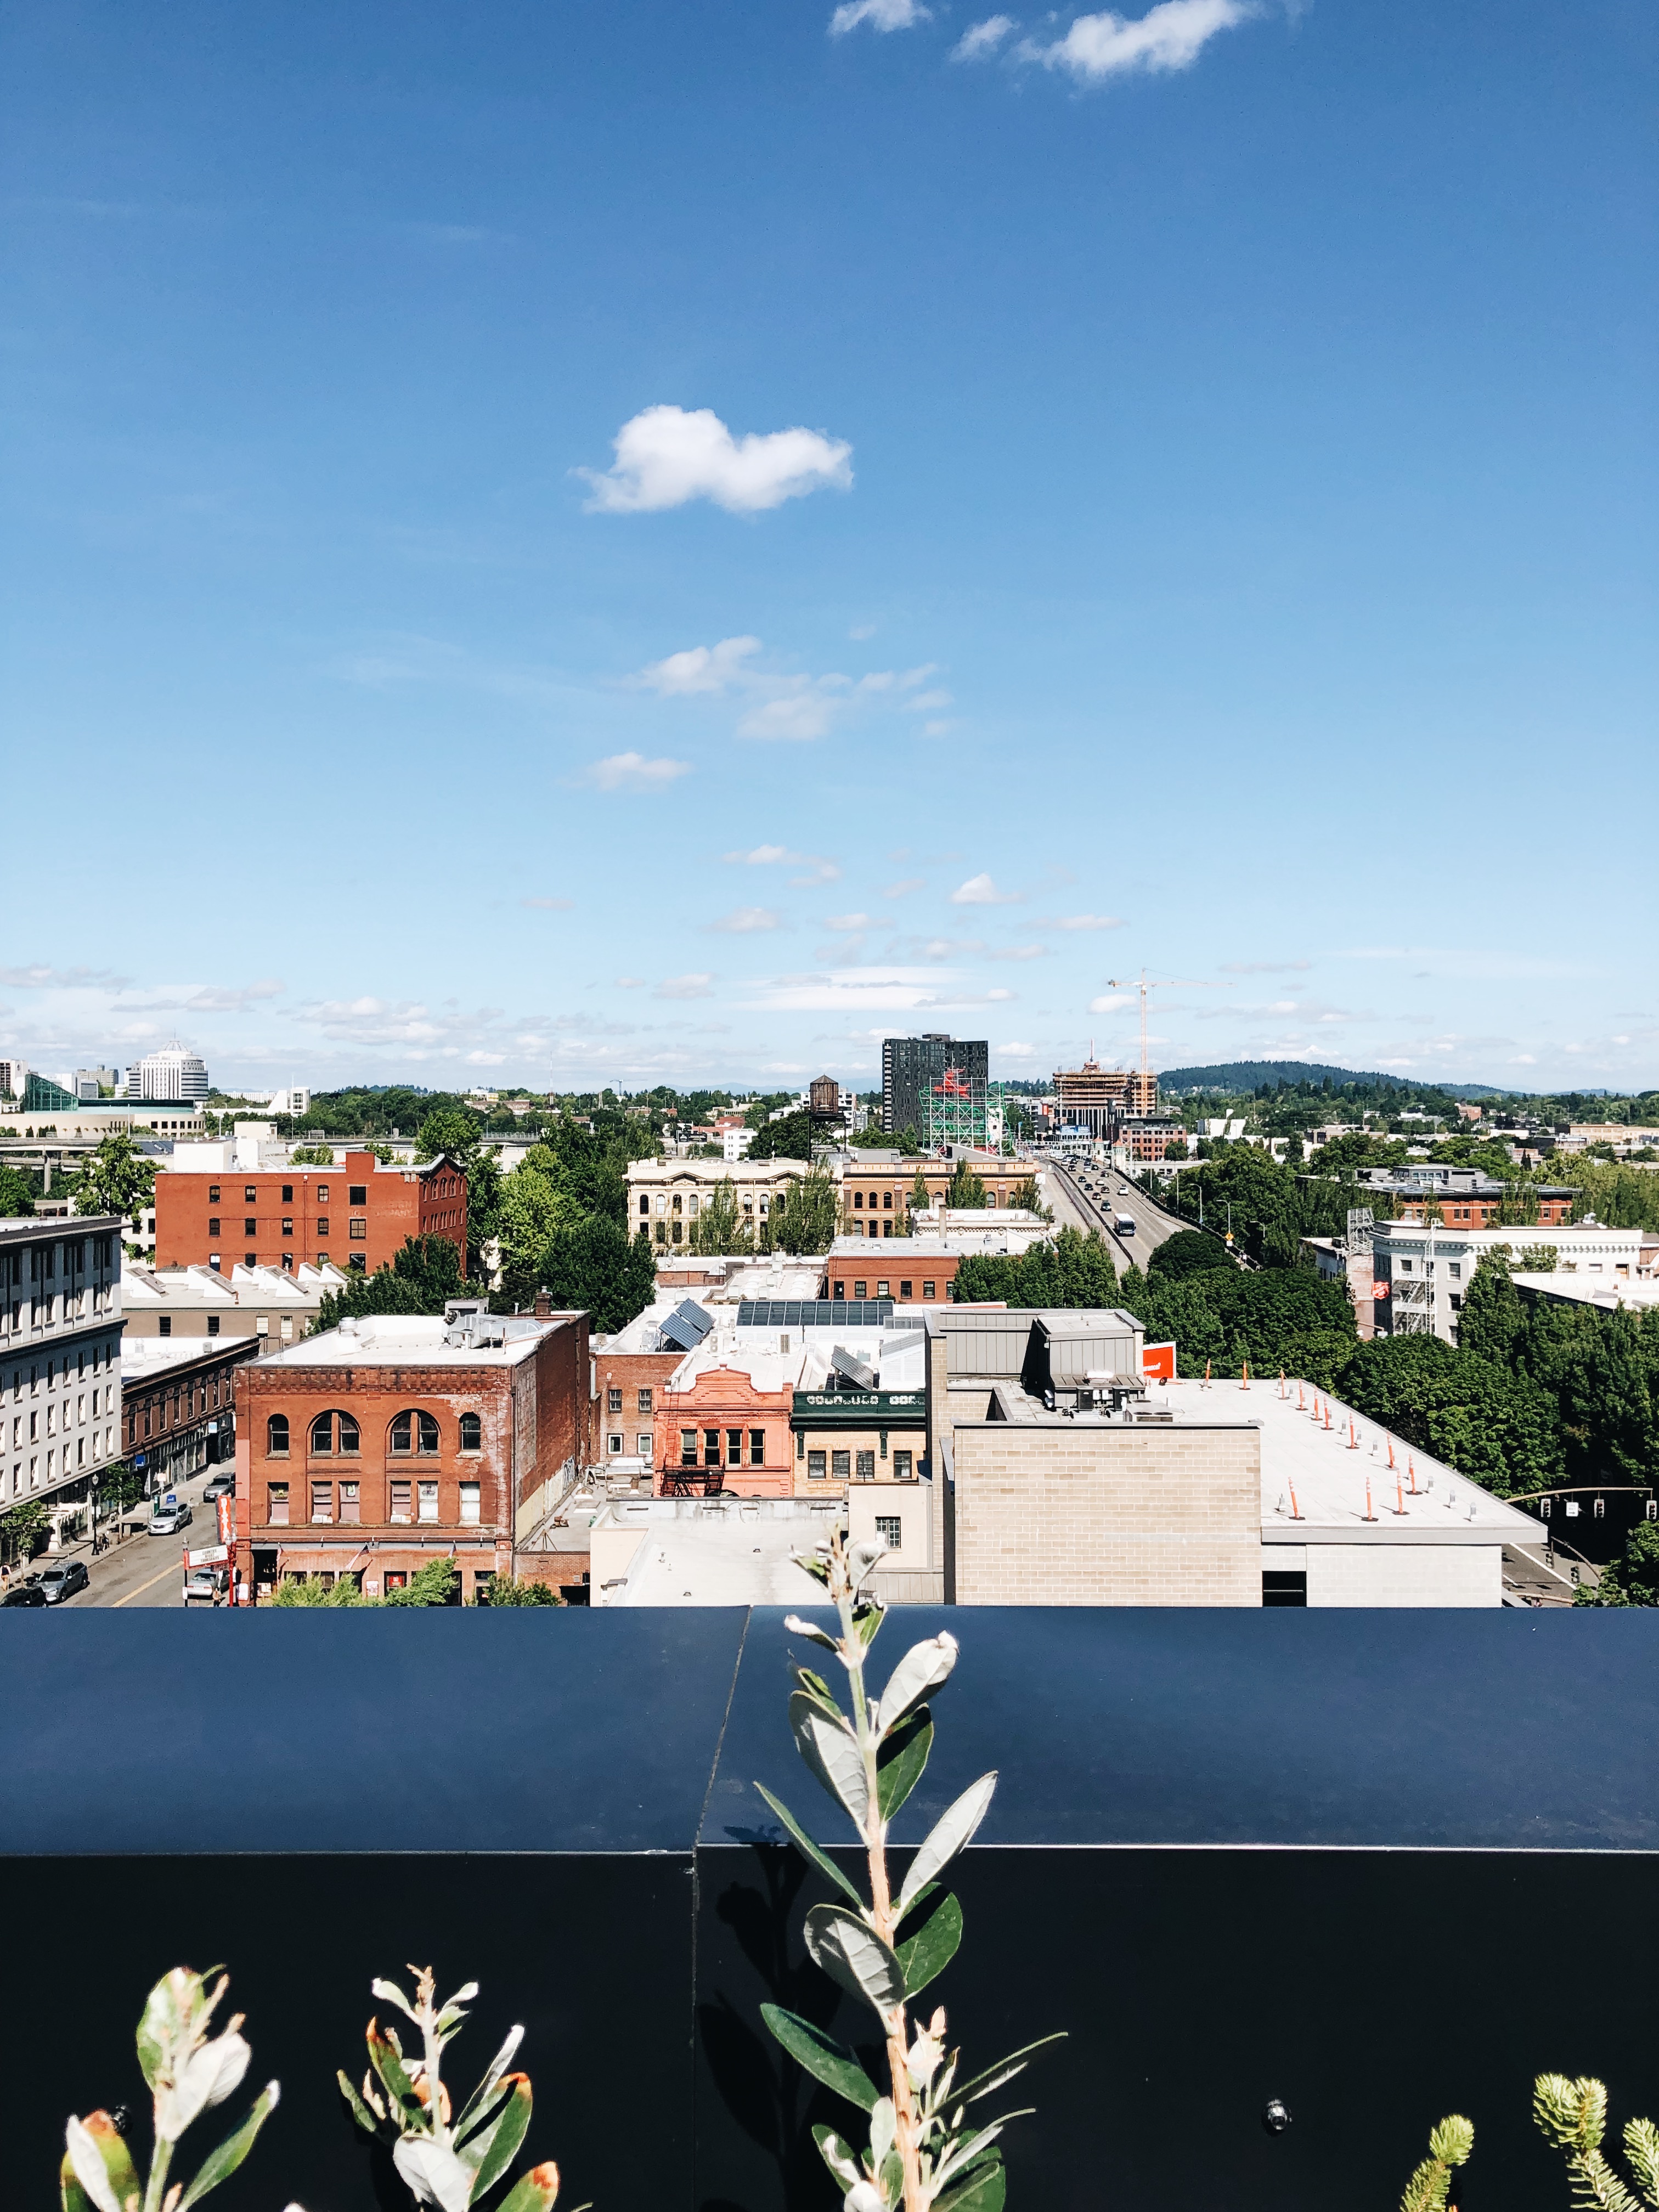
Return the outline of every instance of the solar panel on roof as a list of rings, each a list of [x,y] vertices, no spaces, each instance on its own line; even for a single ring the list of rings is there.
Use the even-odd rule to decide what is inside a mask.
[[[881,1328],[890,1319],[895,1306],[891,1298],[870,1300],[766,1301],[761,1300],[739,1302],[737,1324],[743,1328]]]

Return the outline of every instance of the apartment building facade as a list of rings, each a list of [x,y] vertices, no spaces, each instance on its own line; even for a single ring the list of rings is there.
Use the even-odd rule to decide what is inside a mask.
[[[232,1461],[234,1438],[234,1370],[264,1351],[261,1339],[250,1334],[235,1336],[165,1339],[153,1334],[124,1341],[121,1352],[121,1413],[124,1451],[150,1495],[185,1480],[206,1466]]]
[[[35,1498],[55,1508],[84,1502],[100,1472],[120,1456],[121,1224],[111,1216],[73,1220],[0,1219],[0,1503],[9,1505]]]
[[[408,1239],[434,1235],[454,1245],[465,1274],[467,1232],[465,1177],[447,1156],[422,1165],[379,1164],[372,1150],[348,1150],[332,1167],[169,1170],[155,1179],[155,1267],[158,1271],[201,1266],[217,1272],[264,1267],[291,1273],[306,1265],[368,1273],[389,1264]]]
[[[732,1182],[747,1231],[758,1243],[772,1209],[791,1186],[802,1181],[811,1170],[811,1163],[779,1158],[744,1159],[732,1161],[641,1159],[631,1163],[629,1170],[628,1224],[630,1235],[647,1232],[657,1247],[669,1251],[689,1243],[698,1217],[726,1182]]]

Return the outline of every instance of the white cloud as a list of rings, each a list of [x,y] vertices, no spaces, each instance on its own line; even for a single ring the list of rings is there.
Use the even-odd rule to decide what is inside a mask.
[[[724,933],[742,934],[773,931],[780,927],[779,916],[773,910],[759,906],[738,907],[708,926],[712,930]]]
[[[574,908],[574,902],[570,898],[546,896],[526,896],[520,902],[526,908],[548,911],[567,911]]]
[[[585,773],[582,781],[601,791],[661,789],[690,771],[690,763],[669,758],[647,759],[636,751],[629,751],[594,762]]]
[[[896,900],[916,890],[925,888],[925,878],[910,878],[900,880],[882,889],[881,895],[885,899]]]
[[[953,703],[952,695],[945,690],[933,690],[915,695],[905,702],[906,711],[931,713],[947,708]]]
[[[1259,11],[1251,0],[1163,0],[1139,19],[1130,20],[1109,10],[1075,18],[1063,38],[1046,46],[1028,40],[1019,49],[1020,59],[1066,70],[1078,82],[1092,84],[1131,71],[1168,72],[1191,66],[1212,35],[1245,21]]]
[[[678,653],[645,668],[629,681],[635,687],[653,690],[664,696],[723,692],[731,687],[744,672],[742,664],[761,650],[761,640],[751,635],[725,639],[712,647],[700,646]]]
[[[989,873],[982,872],[966,881],[951,895],[951,902],[958,905],[996,905],[1018,902],[1021,894],[1000,892]]]
[[[878,32],[889,33],[914,27],[931,17],[931,10],[918,0],[843,0],[843,4],[837,6],[830,22],[830,36],[842,36],[864,22]]]
[[[750,1005],[770,1011],[840,1012],[923,1012],[984,1003],[959,989],[951,989],[952,971],[903,967],[836,968],[822,973],[781,977],[760,984]]]
[[[182,1001],[185,1009],[198,1012],[239,1012],[282,995],[286,987],[280,980],[265,979],[245,987],[206,987],[197,991]]]
[[[653,994],[657,999],[683,1000],[713,996],[713,976],[707,973],[694,973],[665,979],[656,986]]]
[[[762,845],[745,852],[734,850],[721,856],[726,864],[757,866],[786,864],[806,869],[809,872],[789,878],[793,886],[811,888],[839,881],[842,872],[839,865],[825,856],[804,854],[781,845]]]
[[[1042,922],[1037,926],[1067,932],[1095,931],[1117,929],[1126,926],[1121,918],[1089,914],[1083,914],[1066,917],[1054,917]]]
[[[674,404],[647,408],[622,426],[614,441],[616,459],[610,471],[577,471],[592,487],[587,511],[614,514],[662,511],[704,497],[732,514],[758,513],[824,486],[844,489],[851,487],[850,445],[801,427],[737,438],[711,410],[685,410]]]
[[[624,975],[614,979],[615,988],[627,989],[635,989],[643,988],[644,979]]]
[[[725,863],[750,866],[769,866],[796,859],[785,847],[779,845],[762,845],[745,852],[730,852],[722,856]]]
[[[1043,945],[1033,943],[1026,945],[995,950],[989,952],[987,957],[994,960],[1024,962],[1048,956],[1048,948]]]
[[[1099,995],[1089,1002],[1088,1012],[1096,1014],[1109,1014],[1132,1006],[1136,1003],[1133,994]]]
[[[832,931],[845,933],[859,932],[874,926],[872,917],[861,912],[826,918],[823,927]]]
[[[1017,27],[1016,20],[1006,15],[997,14],[970,27],[952,50],[949,58],[957,61],[969,61],[981,58],[992,53],[1011,31]]]
[[[782,693],[751,708],[738,724],[738,735],[759,739],[808,742],[826,735],[846,701],[818,690],[802,689]]]

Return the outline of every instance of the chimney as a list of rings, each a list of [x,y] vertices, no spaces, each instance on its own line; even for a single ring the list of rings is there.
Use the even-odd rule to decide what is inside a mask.
[[[545,1320],[550,1318],[552,1310],[550,1293],[544,1289],[537,1291],[533,1310],[536,1319]]]

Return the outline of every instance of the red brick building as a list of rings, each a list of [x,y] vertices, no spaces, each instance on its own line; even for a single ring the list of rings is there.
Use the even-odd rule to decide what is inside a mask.
[[[289,1167],[277,1170],[171,1170],[157,1176],[155,1200],[157,1269],[204,1265],[228,1273],[234,1265],[276,1267],[292,1272],[302,1262],[331,1261],[340,1269],[373,1272],[387,1264],[411,1237],[440,1236],[454,1244],[465,1273],[466,1188],[464,1174],[447,1156],[421,1166],[380,1165],[371,1150],[345,1152],[332,1167]]]
[[[638,1457],[653,1466],[655,1420],[665,1384],[685,1357],[683,1347],[660,1351],[595,1349],[592,1354],[594,1417],[598,1458],[607,1462],[623,1457]]]
[[[722,1492],[745,1496],[788,1497],[793,1493],[793,1449],[790,1424],[794,1392],[775,1355],[765,1365],[780,1370],[775,1388],[744,1370],[712,1365],[696,1373],[686,1389],[659,1390],[654,1434],[658,1492],[665,1495]]]
[[[842,1249],[840,1238],[824,1264],[819,1294],[824,1298],[854,1300],[892,1298],[897,1304],[949,1303],[958,1267],[968,1254],[959,1250],[941,1250],[939,1238],[895,1239],[878,1252],[860,1253]]]
[[[459,1316],[454,1323],[422,1316],[364,1316],[236,1371],[237,1579],[264,1598],[283,1576],[352,1577],[368,1595],[383,1595],[438,1556],[452,1558],[461,1574],[463,1601],[472,1602],[494,1576],[514,1572],[516,1537],[538,1523],[592,1455],[587,1316],[581,1313],[529,1316]]]

